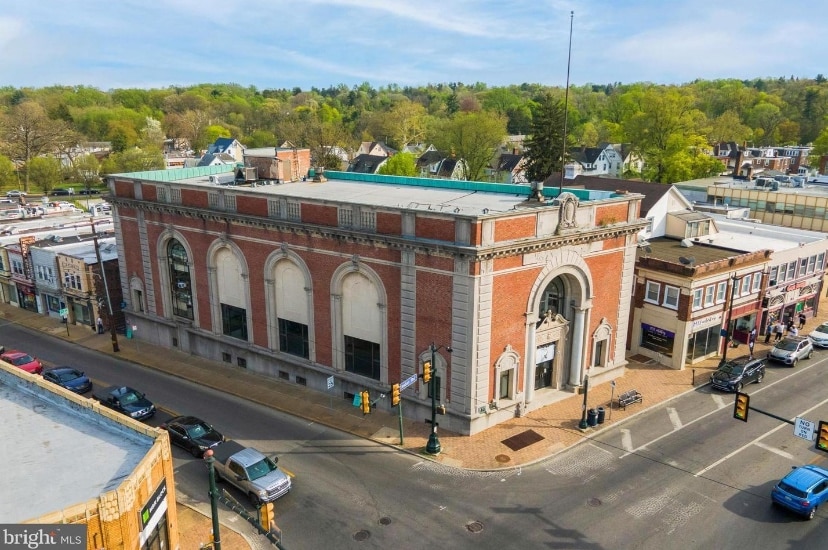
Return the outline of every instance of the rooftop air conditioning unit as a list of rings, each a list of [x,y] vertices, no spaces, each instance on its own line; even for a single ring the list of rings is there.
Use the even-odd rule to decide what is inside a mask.
[[[245,181],[249,182],[251,181],[255,181],[258,179],[257,174],[257,169],[254,167],[245,167],[244,171]]]
[[[208,177],[208,181],[212,184],[219,184],[219,179],[217,175],[209,175]]]

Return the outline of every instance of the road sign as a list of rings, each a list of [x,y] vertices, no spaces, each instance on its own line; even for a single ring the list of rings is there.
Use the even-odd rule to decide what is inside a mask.
[[[794,431],[794,435],[813,442],[815,433],[816,424],[803,418],[797,417],[795,420]]]
[[[327,389],[329,390],[334,388],[334,376],[331,376],[327,378]]]
[[[416,373],[400,383],[400,391],[404,390],[410,386],[416,381],[418,377]]]
[[[68,315],[68,308],[63,308],[59,310],[59,315],[63,317]]]

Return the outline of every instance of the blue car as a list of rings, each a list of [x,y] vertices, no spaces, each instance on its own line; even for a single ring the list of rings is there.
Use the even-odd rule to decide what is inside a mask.
[[[773,502],[811,519],[815,516],[818,506],[828,500],[828,470],[812,465],[805,465],[794,469],[774,486],[771,495]]]
[[[71,367],[66,366],[62,366],[45,370],[42,375],[45,380],[52,382],[78,394],[84,394],[92,389],[92,384],[88,377],[83,372]]]

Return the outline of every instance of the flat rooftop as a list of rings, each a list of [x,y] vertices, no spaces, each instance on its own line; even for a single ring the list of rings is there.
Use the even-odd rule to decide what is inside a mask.
[[[475,215],[510,211],[522,207],[531,193],[530,185],[492,183],[426,178],[415,178],[333,171],[325,171],[326,182],[316,182],[311,180],[280,183],[276,184],[246,183],[238,185],[213,183],[209,177],[213,175],[226,175],[234,169],[230,166],[214,166],[210,167],[150,171],[114,175],[113,178],[123,177],[204,187],[231,189],[241,192],[276,196],[286,198],[359,204],[383,208],[418,210]],[[608,199],[621,196],[611,191],[592,190],[580,188],[564,189],[578,197],[581,202]],[[558,187],[545,187],[544,196],[551,202],[558,194]]]
[[[705,190],[711,187],[750,190],[787,194],[813,196],[828,196],[828,185],[823,185],[806,182],[803,187],[792,187],[786,184],[780,183],[778,189],[774,191],[767,187],[762,187],[756,186],[754,181],[749,181],[727,177],[713,177],[674,183],[673,185],[681,189],[690,189]]]
[[[98,497],[102,493],[115,489],[131,474],[153,445],[154,439],[122,425],[47,389],[44,382],[38,384],[9,372],[13,367],[0,366],[0,439],[3,443],[5,465],[3,469],[3,497],[0,501],[0,523],[16,523]]]

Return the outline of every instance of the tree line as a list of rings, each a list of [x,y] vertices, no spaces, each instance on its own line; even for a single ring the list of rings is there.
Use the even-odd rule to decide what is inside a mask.
[[[707,154],[714,143],[727,141],[758,146],[814,144],[815,154],[828,153],[828,84],[822,74],[812,78],[777,78],[698,80],[680,85],[645,83],[571,86],[566,111],[563,88],[529,84],[495,87],[457,82],[403,87],[392,85],[375,88],[368,83],[350,87],[343,84],[322,89],[263,89],[235,84],[206,84],[158,89],[115,89],[105,91],[89,86],[56,86],[40,88],[0,87],[0,186],[55,185],[61,177],[88,184],[104,174],[164,167],[162,148],[165,139],[186,140],[197,153],[220,137],[235,137],[249,147],[275,146],[286,142],[309,148],[319,166],[338,167],[340,160],[331,150],[334,145],[353,152],[361,141],[382,141],[396,150],[412,144],[434,144],[439,150],[465,160],[468,179],[481,179],[496,147],[510,134],[526,134],[531,179],[540,179],[561,168],[564,117],[568,122],[567,151],[609,143],[626,143],[645,160],[644,172],[625,176],[666,183],[706,176],[722,170]],[[80,142],[111,142],[112,154],[101,162],[90,156],[72,156]],[[63,166],[47,156],[57,153],[70,161]],[[400,161],[398,170],[410,170],[409,162]]]

